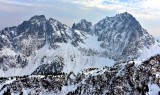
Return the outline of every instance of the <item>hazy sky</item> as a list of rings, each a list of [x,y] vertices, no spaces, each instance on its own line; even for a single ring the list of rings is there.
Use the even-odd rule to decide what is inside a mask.
[[[47,18],[51,17],[60,21],[65,24],[69,25],[70,27],[75,22],[77,22],[82,19],[85,19],[89,21],[93,22],[93,24],[97,23],[100,20],[106,17],[107,16],[113,16],[119,13],[126,12],[126,11],[132,14],[139,21],[143,28],[147,29],[149,33],[155,36],[160,36],[160,0],[0,0],[0,29],[1,29],[7,26],[16,26],[23,22],[21,21],[27,20],[33,16],[42,14],[46,16]]]

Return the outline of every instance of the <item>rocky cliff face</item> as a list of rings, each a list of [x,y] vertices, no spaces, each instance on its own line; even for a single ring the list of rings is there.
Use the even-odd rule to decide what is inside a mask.
[[[154,39],[146,30],[142,28],[138,21],[131,15],[127,13],[123,13],[118,15],[117,15],[114,17],[107,17],[96,24],[94,30],[95,28],[95,33],[100,36],[99,37],[98,40],[101,41],[103,41],[102,46],[102,47],[108,49],[111,54],[116,55],[123,57],[131,56],[134,55],[135,57],[139,55],[140,54],[140,50],[144,47],[146,47],[148,48],[155,43]]]

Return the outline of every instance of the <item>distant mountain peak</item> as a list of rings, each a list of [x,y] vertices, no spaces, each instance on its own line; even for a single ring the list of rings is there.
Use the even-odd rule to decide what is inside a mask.
[[[76,24],[74,23],[72,27],[72,29],[74,29],[87,32],[89,33],[92,32],[92,23],[84,19],[81,20],[77,23]]]
[[[118,14],[120,15],[131,16],[133,15],[127,12],[123,12],[123,13]]]
[[[38,20],[44,20],[45,19],[46,21],[46,17],[43,15],[36,15],[32,17],[31,16],[30,21],[33,20],[37,19]]]
[[[87,19],[82,19],[82,21],[81,19],[79,23],[92,23],[86,20]]]

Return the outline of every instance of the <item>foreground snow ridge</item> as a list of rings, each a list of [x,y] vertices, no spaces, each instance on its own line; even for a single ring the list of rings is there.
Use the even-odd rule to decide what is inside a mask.
[[[160,74],[159,69],[160,55],[156,55],[140,63],[135,62],[131,61],[127,63],[118,63],[111,67],[93,68],[89,68],[84,70],[80,73],[76,74],[74,72],[66,73],[55,73],[51,75],[32,75],[20,77],[18,76],[16,77],[0,78],[1,83],[0,84],[0,93],[3,95],[3,93],[10,93],[13,95],[17,95],[21,94],[28,95],[59,95],[97,95],[95,94],[102,95],[131,95],[129,94],[138,95],[159,95],[160,91],[160,80],[159,78]]]

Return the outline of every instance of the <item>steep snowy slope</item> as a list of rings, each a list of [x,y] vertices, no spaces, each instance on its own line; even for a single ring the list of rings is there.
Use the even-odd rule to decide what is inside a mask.
[[[1,76],[5,76],[24,75],[29,75],[33,73],[33,72],[36,74],[43,74],[44,70],[48,67],[39,68],[37,67],[44,65],[42,64],[47,64],[51,66],[52,66],[52,64],[56,65],[56,61],[58,63],[56,68],[52,68],[52,73],[59,70],[56,69],[63,68],[59,71],[61,72],[65,72],[67,73],[72,72],[77,73],[84,69],[91,68],[100,68],[106,66],[111,66],[116,62],[112,60],[107,58],[95,56],[89,56],[81,54],[81,52],[75,47],[70,43],[62,43],[58,46],[61,46],[55,50],[56,49],[51,48],[51,46],[50,45],[46,43],[43,47],[35,52],[32,56],[28,57],[29,62],[28,63],[24,68],[13,68],[3,72],[3,70],[0,72]],[[39,71],[40,68],[43,71]],[[36,73],[37,72],[39,73]]]

